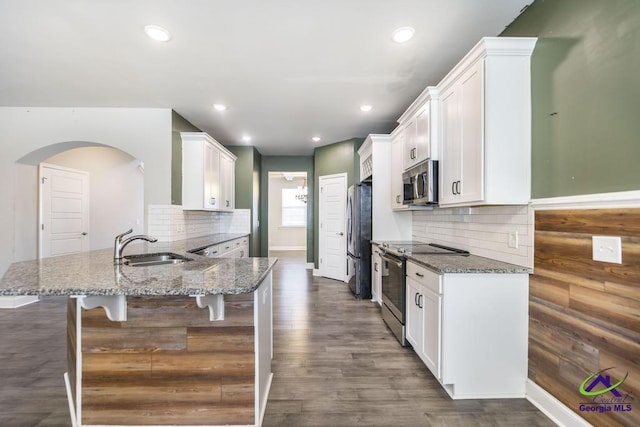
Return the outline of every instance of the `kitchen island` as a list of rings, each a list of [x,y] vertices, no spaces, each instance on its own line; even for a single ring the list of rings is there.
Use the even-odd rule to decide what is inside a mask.
[[[65,376],[73,426],[110,425],[206,425],[261,425],[271,380],[272,336],[272,289],[271,272],[276,258],[208,258],[187,252],[207,245],[211,239],[202,238],[198,240],[145,244],[131,244],[125,253],[170,252],[192,259],[183,263],[143,266],[113,265],[113,251],[108,249],[12,264],[0,282],[0,295],[68,295],[67,324],[68,371]]]

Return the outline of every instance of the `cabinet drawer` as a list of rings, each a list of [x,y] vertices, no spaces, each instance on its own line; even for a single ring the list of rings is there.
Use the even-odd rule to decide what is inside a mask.
[[[235,243],[232,239],[232,241],[222,242],[224,243],[219,244],[219,249],[220,255],[223,255],[229,252],[235,248]]]
[[[406,275],[424,286],[428,289],[437,294],[442,294],[442,276],[429,270],[408,260],[406,268]]]
[[[218,257],[220,253],[220,249],[218,245],[213,245],[213,246],[206,247],[204,251],[205,256],[210,257]]]

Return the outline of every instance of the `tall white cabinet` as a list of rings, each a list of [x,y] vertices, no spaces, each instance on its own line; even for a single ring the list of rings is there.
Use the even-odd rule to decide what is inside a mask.
[[[437,86],[440,98],[440,177],[439,206],[450,206],[527,204],[530,198],[531,144],[531,107],[530,58],[537,38],[502,38],[487,37],[481,40],[453,69]]]
[[[371,158],[372,184],[372,240],[406,240],[411,238],[411,215],[403,212],[394,212],[389,203],[393,183],[390,169],[392,142],[390,135],[384,134],[372,134],[367,137],[358,151],[362,163],[366,158]]]
[[[182,132],[181,136],[182,140],[182,206],[184,210],[232,210],[235,206],[235,164],[236,156],[229,151],[209,135],[203,132]]]

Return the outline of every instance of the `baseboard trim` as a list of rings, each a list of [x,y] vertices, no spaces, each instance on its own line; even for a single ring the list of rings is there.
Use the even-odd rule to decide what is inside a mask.
[[[313,272],[313,276],[319,277],[323,277],[322,276],[319,269],[315,269],[314,267]]]
[[[550,419],[559,426],[564,427],[594,427],[590,423],[585,420],[529,378],[526,385],[526,398]]]
[[[315,264],[313,262],[309,262],[307,263],[306,264],[306,269],[309,270],[314,270]]]
[[[308,248],[305,246],[272,246],[267,249],[270,251],[304,251]]]
[[[595,194],[571,196],[533,199],[531,201],[531,205],[534,210],[571,209],[586,209],[609,208],[636,208],[640,207],[640,191],[627,191],[623,192],[618,192]]]
[[[30,304],[40,301],[38,296],[7,296],[5,297],[0,297],[0,309],[5,309],[3,308],[9,309],[18,308]]]

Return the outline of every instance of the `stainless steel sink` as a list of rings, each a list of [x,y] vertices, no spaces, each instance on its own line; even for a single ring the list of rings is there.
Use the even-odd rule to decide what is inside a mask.
[[[133,266],[148,266],[170,264],[179,264],[193,260],[193,259],[178,254],[167,252],[163,252],[159,253],[140,254],[124,256],[124,265]]]

